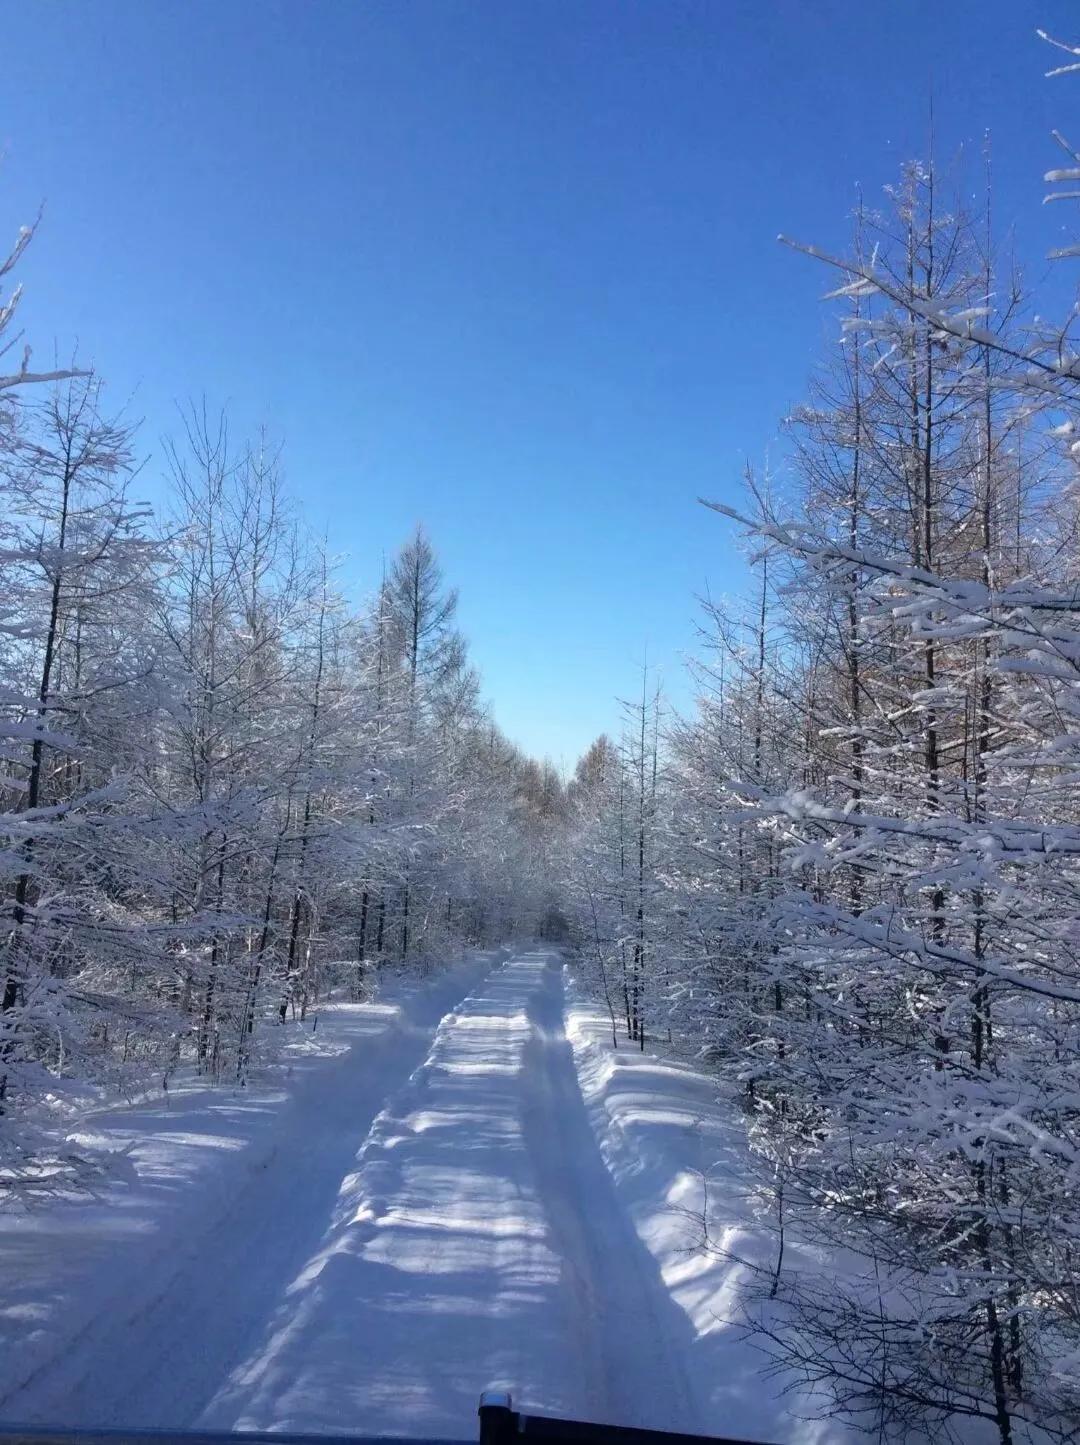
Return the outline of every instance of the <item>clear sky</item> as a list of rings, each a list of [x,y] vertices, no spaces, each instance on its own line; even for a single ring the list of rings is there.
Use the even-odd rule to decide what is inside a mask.
[[[739,587],[739,555],[725,522],[695,506],[696,495],[732,496],[746,460],[762,461],[827,334],[822,273],[775,243],[777,231],[842,246],[858,184],[874,199],[902,160],[924,149],[931,93],[939,154],[994,138],[998,210],[1038,275],[1058,217],[1040,209],[1042,170],[1056,159],[1047,132],[1080,116],[1080,81],[1040,79],[1052,58],[1033,36],[1036,25],[1080,34],[1080,7],[1060,0],[332,0],[33,0],[4,6],[2,22],[0,229],[9,234],[47,201],[46,219],[24,266],[26,328],[40,362],[78,343],[145,422],[148,492],[176,400],[199,393],[231,406],[237,431],[266,424],[285,441],[287,478],[316,531],[327,527],[357,593],[372,587],[382,557],[422,518],[462,594],[461,617],[501,725],[527,748],[567,763],[618,716],[614,697],[632,694],[645,648],[682,698],[678,657],[694,644],[695,593]]]

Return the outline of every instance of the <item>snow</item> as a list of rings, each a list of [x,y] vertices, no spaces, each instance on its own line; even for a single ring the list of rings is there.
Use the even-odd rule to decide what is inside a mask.
[[[474,1437],[481,1390],[511,1390],[517,1408],[658,1428],[805,1441],[839,1438],[839,1431],[797,1418],[810,1403],[762,1376],[763,1361],[738,1328],[739,1264],[700,1249],[704,1178],[709,1180],[710,1233],[738,1258],[766,1260],[771,1246],[750,1202],[741,1129],[710,1078],[683,1062],[612,1047],[606,1018],[576,994],[558,953],[531,950],[476,959],[394,999],[324,1008],[316,1031],[297,1035],[284,1089],[174,1092],[172,1100],[98,1114],[82,1131],[82,1147],[129,1148],[134,1181],[96,1200],[0,1218],[0,1319],[19,1347],[0,1352],[0,1415],[24,1423],[224,1428]]]
[[[566,1024],[590,1121],[614,1189],[618,1213],[626,1217],[653,1260],[664,1292],[684,1318],[678,1333],[680,1374],[696,1407],[686,1424],[668,1426],[760,1440],[827,1442],[848,1438],[840,1424],[809,1418],[825,1408],[824,1401],[789,1376],[765,1376],[763,1355],[745,1338],[741,1290],[753,1267],[771,1268],[776,1243],[759,1220],[752,1199],[754,1184],[743,1130],[731,1104],[718,1097],[716,1080],[681,1060],[661,1057],[626,1046],[612,1050],[610,1021],[590,1003],[572,997]],[[821,1264],[800,1246],[789,1243],[788,1265]],[[701,1249],[704,1219],[714,1248]]]
[[[446,1008],[490,965],[490,959],[447,974],[414,996],[324,1010],[314,1033],[303,1032],[291,1049],[287,1090],[176,1090],[163,1102],[98,1115],[79,1142],[107,1149],[130,1148],[138,1184],[114,1189],[99,1201],[0,1217],[0,1331],[18,1346],[0,1353],[0,1415],[9,1420],[107,1426],[116,1423],[178,1427],[193,1423],[274,1303],[283,1275],[286,1283],[316,1248],[347,1170],[386,1098],[422,1060]]]

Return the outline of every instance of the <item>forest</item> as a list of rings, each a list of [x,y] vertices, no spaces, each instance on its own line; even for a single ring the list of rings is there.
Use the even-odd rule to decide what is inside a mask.
[[[389,976],[431,974],[463,951],[534,937],[558,945],[606,1011],[615,1049],[665,1048],[707,1070],[746,1134],[773,1258],[747,1269],[741,1316],[772,1366],[823,1387],[835,1412],[870,1434],[956,1436],[981,1421],[1005,1445],[1022,1432],[1074,1439],[1080,1412],[1080,374],[1075,304],[1049,320],[997,229],[990,153],[973,162],[911,161],[879,200],[859,201],[842,255],[793,245],[824,283],[830,336],[801,403],[784,419],[785,454],[776,467],[748,470],[741,507],[704,499],[718,550],[744,545],[751,584],[744,595],[702,604],[695,707],[678,715],[644,668],[621,717],[566,777],[507,741],[484,700],[433,540],[418,526],[359,604],[345,565],[307,530],[286,478],[287,453],[271,434],[239,440],[211,402],[189,403],[151,461],[163,505],[141,502],[147,440],[79,363],[38,374],[23,339],[18,267],[36,227],[23,228],[1,270],[0,335],[9,374],[0,378],[0,828],[5,879],[0,1064],[0,1171],[11,1208],[99,1186],[98,1165],[66,1139],[72,1120],[94,1104],[202,1079],[235,1090],[271,1066],[282,1041],[324,998],[370,999]],[[1062,164],[1046,170],[1053,201],[1075,201],[1080,156],[1061,135]],[[791,1269],[791,1241],[812,1242],[827,1266]],[[698,1247],[724,1255],[703,1211]],[[1058,249],[1055,267],[1075,267],[1079,243]]]

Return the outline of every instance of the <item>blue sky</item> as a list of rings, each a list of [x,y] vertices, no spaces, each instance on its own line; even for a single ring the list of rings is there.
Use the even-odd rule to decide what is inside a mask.
[[[237,432],[265,423],[285,441],[288,482],[315,530],[327,529],[357,594],[369,590],[387,553],[423,518],[461,595],[461,616],[499,721],[516,741],[566,764],[618,716],[614,698],[634,694],[645,649],[681,700],[679,656],[694,645],[695,593],[737,590],[741,564],[729,529],[694,497],[735,495],[745,461],[762,462],[828,333],[821,273],[774,242],[778,231],[841,246],[859,183],[871,199],[924,144],[932,93],[939,153],[994,140],[997,208],[1037,281],[1059,218],[1039,209],[1052,124],[1068,131],[1080,109],[1077,82],[1041,80],[1049,59],[1033,30],[1080,31],[1070,0],[898,0],[877,6],[832,0],[43,0],[5,8],[0,225],[8,234],[47,201],[46,219],[23,268],[26,330],[40,360],[77,342],[145,422],[148,493],[176,401],[196,393],[229,405]]]

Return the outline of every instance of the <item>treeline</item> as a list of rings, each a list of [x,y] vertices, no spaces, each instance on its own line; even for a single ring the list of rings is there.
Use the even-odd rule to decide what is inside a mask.
[[[301,1018],[329,984],[359,995],[380,965],[444,958],[455,948],[533,932],[549,903],[544,859],[557,778],[510,746],[487,714],[435,553],[421,530],[402,546],[365,607],[348,606],[334,565],[293,514],[272,447],[233,444],[225,417],[192,407],[164,449],[167,501],[158,517],[137,501],[139,435],[108,412],[100,379],[72,371],[38,376],[23,365],[0,381],[0,856],[4,916],[0,964],[0,1185],[20,1193],[78,1182],[88,1166],[54,1142],[69,1103],[85,1101],[87,1084],[133,1090],[192,1068],[212,1079],[243,1082],[272,1026]],[[0,313],[8,356],[15,345],[16,289]],[[31,235],[23,232],[1,275],[11,273]]]
[[[741,1106],[761,1173],[762,1212],[776,1231],[775,1267],[747,1269],[746,1321],[776,1362],[828,1390],[833,1407],[870,1432],[943,1431],[984,1420],[1006,1444],[1029,1423],[1063,1439],[1080,1429],[1080,953],[1080,359],[1071,328],[1044,322],[994,235],[991,185],[973,210],[955,199],[932,164],[908,166],[880,209],[859,208],[849,251],[829,259],[840,333],[787,426],[787,459],[781,475],[750,479],[741,518],[751,542],[752,591],[736,605],[705,608],[706,653],[695,715],[658,732],[655,703],[644,693],[618,746],[602,738],[582,761],[572,789],[576,823],[567,866],[575,939],[611,1006],[613,1031],[639,1043],[657,1030],[689,1043],[712,1062]],[[821,1245],[819,1273],[789,1245]]]

